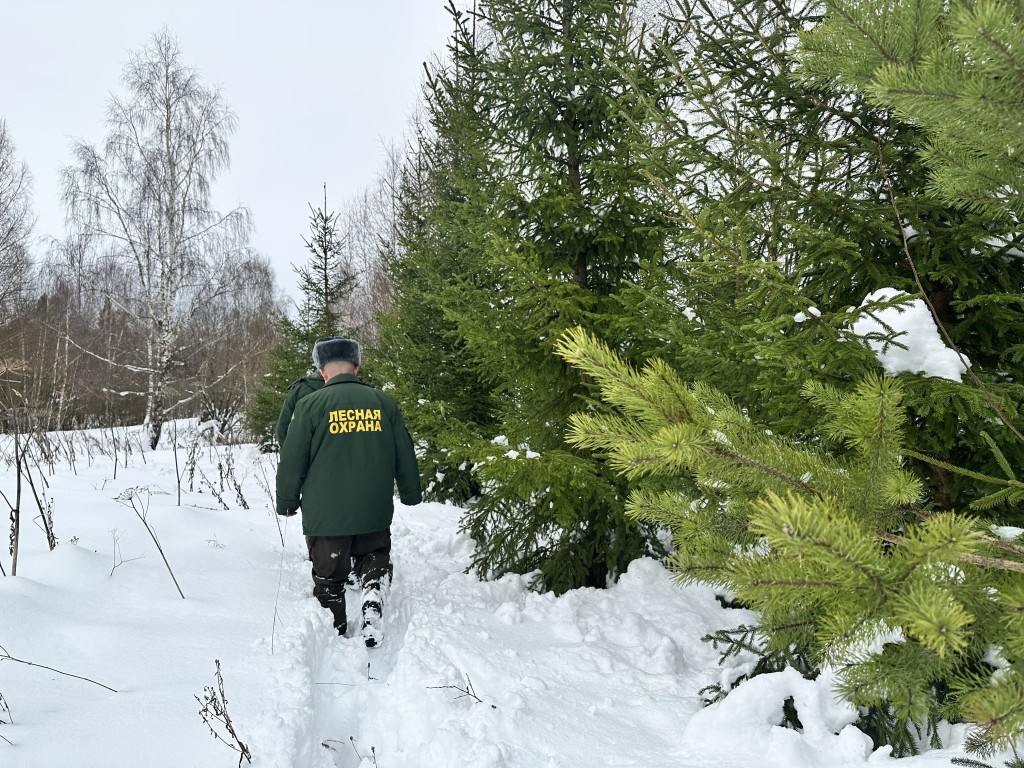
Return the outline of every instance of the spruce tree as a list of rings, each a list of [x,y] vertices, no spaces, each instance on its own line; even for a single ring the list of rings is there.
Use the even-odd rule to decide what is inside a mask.
[[[644,156],[661,151],[647,114],[646,100],[666,99],[666,63],[636,23],[634,4],[595,0],[494,0],[481,3],[477,22],[488,45],[471,57],[455,58],[453,65],[474,78],[476,120],[470,125],[479,163],[478,175],[454,215],[466,231],[463,269],[440,294],[441,307],[493,395],[495,424],[489,433],[466,434],[464,441],[481,491],[462,524],[477,543],[474,566],[481,575],[537,571],[539,586],[559,592],[579,586],[604,586],[635,558],[658,548],[652,529],[625,518],[623,482],[589,451],[570,448],[563,442],[568,416],[590,403],[588,382],[552,355],[553,342],[563,330],[580,321],[599,329],[618,345],[633,346],[631,308],[620,300],[625,289],[661,266],[665,231],[671,225],[662,207],[652,204],[652,181],[644,172]]]
[[[310,204],[310,235],[302,240],[309,254],[304,265],[293,268],[298,277],[298,285],[302,298],[296,319],[283,315],[276,320],[277,342],[268,355],[268,370],[255,393],[246,415],[246,426],[255,437],[263,450],[275,450],[274,427],[283,404],[288,385],[312,370],[311,351],[316,338],[344,334],[343,317],[340,308],[355,288],[358,277],[341,262],[342,244],[337,232],[337,213],[328,212],[325,186],[323,207],[314,209]]]

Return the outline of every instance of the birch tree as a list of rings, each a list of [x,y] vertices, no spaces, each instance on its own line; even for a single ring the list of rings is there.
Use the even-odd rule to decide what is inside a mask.
[[[64,198],[70,224],[93,243],[97,257],[113,257],[127,267],[133,279],[127,290],[109,295],[113,305],[135,319],[142,330],[143,344],[136,364],[119,366],[145,374],[145,421],[151,446],[156,447],[168,412],[179,404],[167,402],[168,386],[177,378],[183,362],[179,359],[184,321],[206,302],[217,300],[217,291],[230,290],[230,284],[221,279],[222,267],[234,256],[244,252],[251,227],[249,211],[240,207],[222,215],[211,206],[211,184],[229,165],[228,138],[236,131],[237,121],[218,88],[207,87],[196,70],[185,65],[177,39],[166,29],[154,35],[148,46],[131,54],[122,72],[123,94],[109,99],[106,118],[107,134],[102,146],[78,140],[73,147],[73,163],[64,170]]]
[[[0,316],[23,284],[29,263],[27,244],[34,222],[31,210],[30,186],[31,178],[26,165],[18,159],[5,121],[0,118]]]

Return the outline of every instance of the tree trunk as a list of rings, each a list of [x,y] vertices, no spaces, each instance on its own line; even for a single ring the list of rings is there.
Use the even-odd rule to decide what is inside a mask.
[[[150,373],[149,378],[149,384],[147,394],[146,414],[144,421],[151,450],[155,450],[159,442],[165,417],[164,408],[164,392],[165,384],[161,373]]]

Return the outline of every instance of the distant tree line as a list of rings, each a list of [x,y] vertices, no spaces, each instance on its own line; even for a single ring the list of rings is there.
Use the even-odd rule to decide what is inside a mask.
[[[311,237],[333,242],[328,278],[344,286],[320,302],[305,283],[298,316],[279,290],[268,260],[249,246],[250,213],[242,207],[222,214],[211,206],[210,187],[229,166],[229,141],[237,122],[220,91],[205,85],[196,71],[185,64],[177,39],[166,30],[155,34],[148,46],[131,54],[123,72],[121,92],[107,103],[106,135],[98,143],[75,142],[63,174],[67,232],[63,237],[35,240],[30,171],[18,157],[13,137],[0,119],[0,359],[5,360],[0,429],[9,426],[16,411],[22,426],[49,429],[146,423],[150,446],[156,446],[168,418],[191,416],[213,422],[219,434],[244,432],[245,416],[267,384],[268,355],[289,339],[288,329],[316,325],[313,315],[326,313],[333,320],[316,331],[327,336],[333,327],[357,329],[373,339],[374,318],[386,293],[375,252],[383,244],[375,232],[389,229],[382,181],[335,213],[320,209],[320,228]],[[285,384],[309,366],[307,349],[273,382]],[[283,390],[269,394],[268,410],[279,409]]]

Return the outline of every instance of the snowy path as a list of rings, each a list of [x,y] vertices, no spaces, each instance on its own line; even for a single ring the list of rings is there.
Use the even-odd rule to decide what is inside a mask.
[[[713,628],[708,619],[722,614],[710,591],[681,593],[654,562],[638,562],[614,590],[580,590],[558,598],[528,592],[519,576],[485,584],[462,572],[471,557],[471,540],[457,533],[458,510],[439,504],[399,510],[393,530],[396,578],[386,613],[386,639],[380,648],[367,650],[358,638],[334,639],[326,615],[308,595],[308,568],[299,551],[289,552],[284,588],[294,614],[283,621],[296,627],[284,637],[291,657],[306,660],[309,672],[300,674],[308,707],[295,717],[281,720],[281,732],[297,735],[290,746],[295,765],[335,765],[346,768],[372,764],[371,745],[381,766],[610,766],[699,766],[680,748],[679,729],[700,706],[696,692],[716,675],[715,654],[698,637]],[[350,598],[350,626],[354,625],[356,605]],[[462,694],[471,687],[480,701]],[[302,664],[287,664],[294,673]]]

